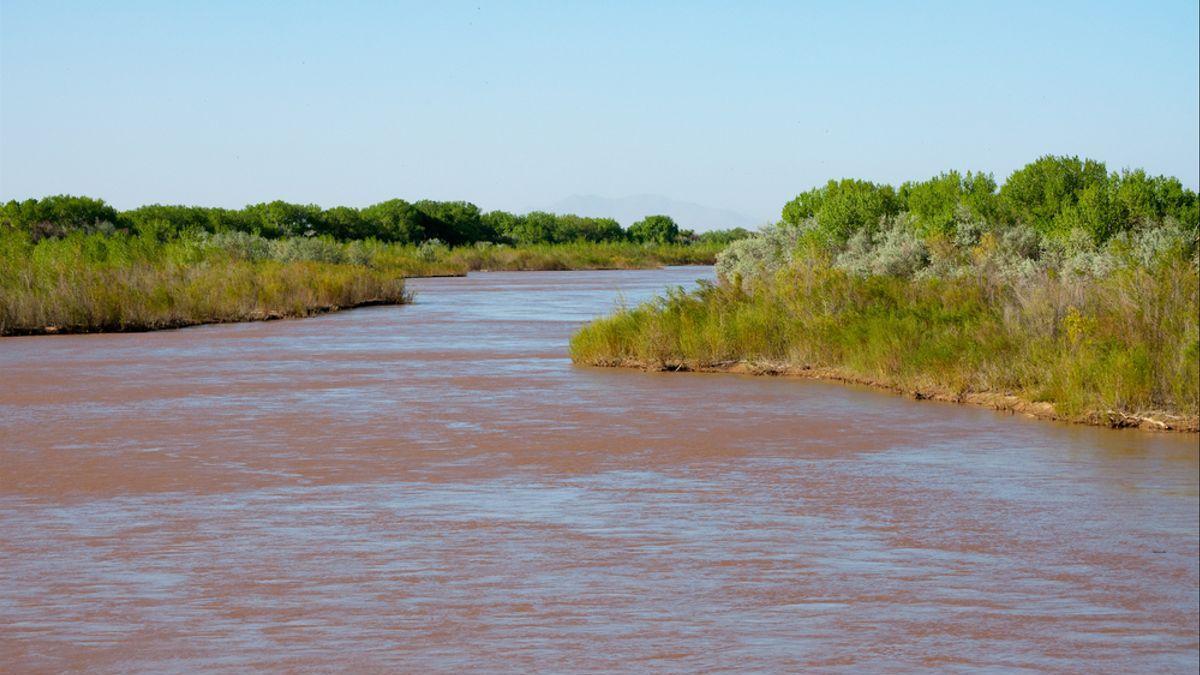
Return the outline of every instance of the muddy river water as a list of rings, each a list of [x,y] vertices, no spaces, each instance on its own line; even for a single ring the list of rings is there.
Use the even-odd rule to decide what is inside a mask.
[[[566,340],[582,321],[712,273],[709,267],[644,271],[472,274],[469,278],[416,280],[417,305],[366,308],[304,320],[213,326],[157,333],[9,338],[0,340],[0,671],[240,671],[257,668],[375,671],[619,671],[976,669],[1196,672],[1198,650],[1198,472],[1196,436],[1083,428],[820,382],[724,375],[646,373],[573,367],[566,356]]]

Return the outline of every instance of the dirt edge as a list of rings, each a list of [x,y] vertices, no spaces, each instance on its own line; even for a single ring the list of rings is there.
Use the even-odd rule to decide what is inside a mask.
[[[594,366],[627,368],[647,371],[725,373],[764,376],[782,376],[857,384],[905,395],[916,400],[931,400],[978,406],[1039,419],[1103,427],[1191,433],[1200,432],[1200,418],[1182,416],[1156,411],[1134,413],[1114,410],[1094,411],[1078,416],[1059,415],[1052,403],[1033,401],[1011,394],[996,392],[957,392],[931,387],[911,389],[833,368],[818,368],[786,363],[763,361],[735,361],[707,364],[698,364],[682,362],[666,362],[659,364],[628,360],[589,364]]]

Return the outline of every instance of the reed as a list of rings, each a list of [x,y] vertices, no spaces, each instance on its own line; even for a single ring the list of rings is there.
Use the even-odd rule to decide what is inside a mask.
[[[0,227],[0,335],[63,332],[152,330],[197,324],[303,316],[367,304],[409,302],[404,282],[405,277],[463,275],[472,270],[555,270],[652,267],[664,264],[713,263],[719,245],[666,245],[625,243],[584,243],[527,246],[483,245],[450,248],[431,241],[418,246],[366,240],[343,242],[321,237],[270,239],[244,232],[175,235],[77,232],[35,240],[30,233]]]
[[[1118,426],[1153,419],[1176,428],[1196,428],[1200,411],[1200,332],[1197,273],[1192,261],[1175,255],[1150,265],[1123,268],[1101,277],[1065,277],[1051,272],[1020,278],[996,278],[985,275],[933,278],[858,275],[822,263],[792,265],[750,291],[734,283],[706,284],[692,294],[676,290],[653,302],[620,310],[583,328],[573,338],[569,348],[574,362],[593,365],[630,365],[658,369],[728,369],[735,364],[759,364],[760,371],[820,374],[927,396],[962,400],[979,393],[994,393],[1052,406],[1053,417]]]

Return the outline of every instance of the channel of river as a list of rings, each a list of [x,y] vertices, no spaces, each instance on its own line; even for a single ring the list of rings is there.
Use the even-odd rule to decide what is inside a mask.
[[[366,308],[300,320],[210,326],[153,333],[5,338],[0,341],[0,671],[242,671],[253,668],[371,671],[597,671],[992,669],[1196,672],[1198,656],[1198,468],[1196,436],[1100,429],[1038,421],[971,407],[912,400],[859,387],[782,378],[576,368],[566,356],[567,339],[585,320],[713,274],[711,268],[680,267],[645,271],[475,273],[466,278],[414,280],[415,305]]]

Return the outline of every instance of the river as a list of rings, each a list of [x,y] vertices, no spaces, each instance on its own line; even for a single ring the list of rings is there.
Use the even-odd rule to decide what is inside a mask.
[[[3,338],[0,344],[0,670],[197,671],[261,668],[372,671],[804,670],[977,669],[1196,672],[1198,656],[1198,469],[1196,436],[1078,427],[822,382],[714,374],[652,373],[574,367],[565,355],[568,336],[586,320],[712,273],[709,267],[641,271],[480,273],[463,278],[413,280],[414,305],[364,308],[310,319],[209,326],[153,333]]]

